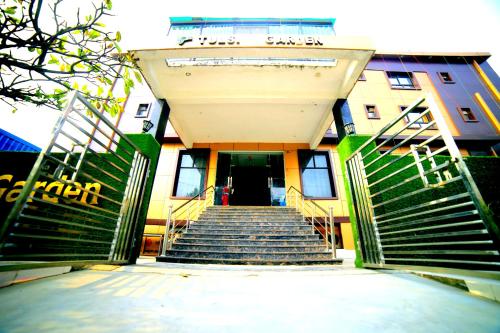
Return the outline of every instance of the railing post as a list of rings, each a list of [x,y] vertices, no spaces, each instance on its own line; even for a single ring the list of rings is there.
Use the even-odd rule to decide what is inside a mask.
[[[333,214],[333,208],[331,205],[329,208],[329,216],[330,230],[332,246],[332,256],[335,260],[336,256],[336,235],[334,227]]]
[[[293,192],[294,198],[295,209],[298,210],[298,196],[296,192]]]
[[[314,205],[313,204],[312,220],[312,234],[316,233],[315,232],[315,222],[316,210],[316,206]]]
[[[325,242],[327,252],[329,250],[328,239],[328,226],[329,216],[324,216],[324,222],[325,238]],[[331,229],[330,232],[331,234]]]
[[[305,196],[301,195],[302,201],[302,210],[303,222],[305,222],[305,214],[304,201],[304,197]]]
[[[169,208],[166,226],[165,228],[164,239],[161,255],[164,256],[166,255],[166,251],[168,246],[168,242],[170,227],[171,223],[172,211],[172,205],[170,205]]]
[[[206,210],[207,206],[207,204],[208,194],[205,194],[204,206],[204,210]],[[201,195],[200,193],[200,197],[201,199]]]

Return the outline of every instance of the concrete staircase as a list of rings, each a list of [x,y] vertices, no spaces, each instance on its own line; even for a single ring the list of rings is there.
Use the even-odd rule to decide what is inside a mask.
[[[200,216],[199,220],[191,225],[190,229],[179,238],[165,256],[158,256],[156,261],[184,263],[275,265],[295,264],[300,265],[323,264],[341,264],[343,259],[332,259],[332,253],[326,252],[324,243],[318,234],[313,234],[310,224],[302,221],[302,216],[292,208],[282,207],[229,207],[215,206],[209,208]]]

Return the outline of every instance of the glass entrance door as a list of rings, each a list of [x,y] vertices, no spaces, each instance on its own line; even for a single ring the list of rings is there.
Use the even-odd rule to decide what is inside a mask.
[[[234,152],[228,153],[220,152],[218,156],[216,179],[216,194],[215,205],[222,205],[222,189],[228,184],[231,188],[232,192],[229,198],[229,204],[235,206],[267,206],[272,205],[276,206],[285,205],[284,169],[283,154],[279,153]]]
[[[285,200],[286,196],[285,180],[284,173],[284,167],[283,154],[280,153],[276,154],[269,154],[268,157],[269,174],[268,185],[270,192],[270,206],[285,206],[286,204]]]

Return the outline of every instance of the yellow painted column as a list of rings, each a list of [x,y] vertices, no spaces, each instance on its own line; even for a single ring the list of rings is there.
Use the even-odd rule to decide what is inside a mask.
[[[497,102],[500,101],[500,94],[494,85],[486,74],[482,69],[478,63],[474,60],[473,65],[480,77],[496,99]]]
[[[474,95],[475,98],[478,103],[488,118],[495,128],[497,132],[497,134],[500,134],[500,123],[482,97],[477,91]]]

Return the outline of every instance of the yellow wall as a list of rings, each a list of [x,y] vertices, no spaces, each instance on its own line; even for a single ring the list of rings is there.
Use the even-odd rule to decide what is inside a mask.
[[[354,250],[354,240],[352,230],[351,223],[341,223],[340,225],[344,249],[350,250]]]
[[[375,134],[381,129],[390,121],[395,118],[401,113],[400,106],[407,106],[411,104],[419,98],[429,93],[432,94],[453,135],[460,135],[427,74],[419,72],[413,72],[420,88],[417,90],[412,90],[392,89],[387,79],[384,71],[372,70],[365,70],[366,81],[358,81],[350,94],[348,98],[349,107],[351,111],[357,134]],[[376,105],[381,119],[368,119],[366,113],[364,105]],[[419,135],[431,136],[437,133],[432,130],[427,130]],[[394,133],[404,125],[403,120],[400,125],[389,131],[389,133]],[[413,129],[405,131],[401,134],[406,135],[413,133],[418,130]],[[427,106],[424,102],[421,106]]]

